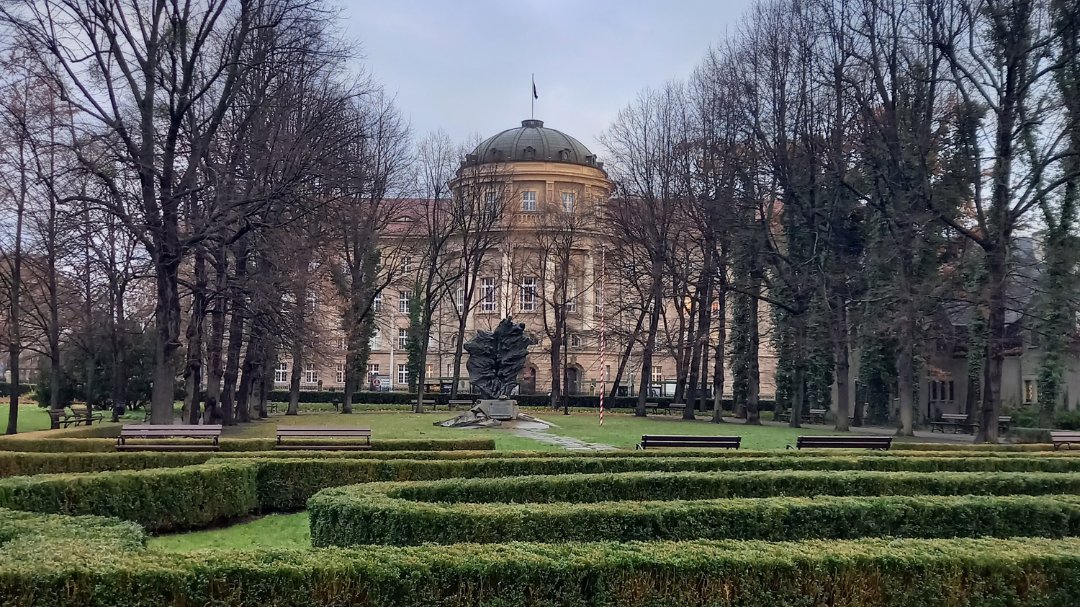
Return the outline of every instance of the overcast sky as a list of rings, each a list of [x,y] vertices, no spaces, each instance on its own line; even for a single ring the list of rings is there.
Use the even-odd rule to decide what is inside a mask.
[[[358,43],[366,66],[387,87],[418,135],[440,127],[458,142],[477,134],[486,137],[529,118],[530,74],[534,73],[539,96],[534,114],[548,126],[571,134],[604,157],[597,137],[640,89],[687,76],[708,50],[731,30],[752,0],[337,0],[344,9],[342,34]]]

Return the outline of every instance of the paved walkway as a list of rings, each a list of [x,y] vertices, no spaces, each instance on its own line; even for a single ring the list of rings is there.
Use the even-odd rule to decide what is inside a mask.
[[[616,450],[616,447],[609,445],[597,443],[588,443],[574,438],[557,435],[542,431],[534,430],[516,430],[515,435],[535,440],[544,443],[558,446],[570,451],[609,451]]]

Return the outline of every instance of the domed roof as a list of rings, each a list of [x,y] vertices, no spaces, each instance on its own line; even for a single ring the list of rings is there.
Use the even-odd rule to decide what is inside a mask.
[[[479,164],[499,162],[531,161],[548,162],[561,162],[602,168],[602,163],[598,163],[595,156],[586,146],[576,139],[560,131],[544,127],[543,121],[534,119],[522,120],[521,127],[505,130],[481,142],[474,151],[466,157],[466,164]]]

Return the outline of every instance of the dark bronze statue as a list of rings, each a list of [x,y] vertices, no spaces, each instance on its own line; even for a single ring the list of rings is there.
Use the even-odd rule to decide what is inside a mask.
[[[503,399],[509,396],[518,383],[518,378],[525,365],[528,347],[534,342],[524,333],[524,324],[516,324],[509,318],[504,318],[493,332],[479,331],[476,337],[464,345],[465,351],[469,353],[467,368],[473,388],[483,399]]]

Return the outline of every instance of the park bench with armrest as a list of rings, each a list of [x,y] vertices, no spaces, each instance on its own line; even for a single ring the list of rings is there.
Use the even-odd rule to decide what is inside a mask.
[[[287,450],[367,450],[371,448],[371,429],[364,427],[313,427],[291,426],[278,426],[276,432],[276,449]],[[286,443],[284,439],[332,439],[318,442]],[[347,439],[362,440],[362,443],[354,442],[346,442],[336,439]]]
[[[103,414],[99,413],[89,413],[84,410],[77,410],[71,406],[58,410],[49,409],[48,412],[52,420],[61,427],[78,426],[83,424],[90,425],[94,422],[99,422],[103,420]]]
[[[120,451],[215,451],[219,450],[219,441],[222,429],[222,425],[161,425],[142,424],[123,426],[117,440],[116,449]],[[175,438],[209,439],[211,443],[167,443],[162,441]],[[136,438],[139,442],[129,443],[129,441]]]
[[[886,450],[891,447],[892,436],[798,436],[795,449],[812,448],[843,448],[847,449],[858,448]],[[786,447],[791,450],[791,444]]]
[[[1060,448],[1071,449],[1073,445],[1080,447],[1080,432],[1076,431],[1051,431],[1050,434],[1053,447],[1056,451]]]
[[[643,435],[638,445],[639,449],[666,447],[685,448],[712,448],[739,449],[741,442],[741,436],[703,436],[681,435]]]

